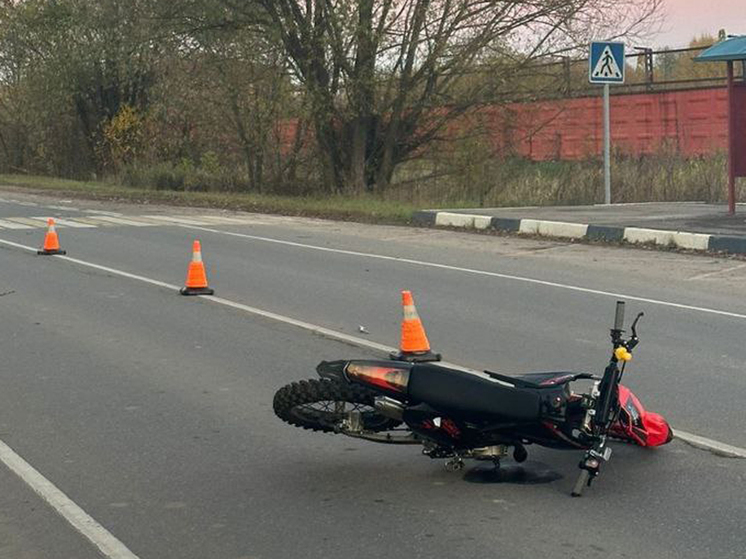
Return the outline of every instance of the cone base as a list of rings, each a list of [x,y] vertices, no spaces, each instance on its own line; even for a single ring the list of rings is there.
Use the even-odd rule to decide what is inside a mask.
[[[180,291],[181,295],[189,296],[206,295],[214,295],[214,290],[208,287],[201,288],[183,287]]]
[[[45,249],[41,249],[37,251],[37,255],[65,255],[67,254],[65,250],[59,249],[49,250]]]
[[[424,352],[407,352],[399,351],[397,352],[393,352],[389,355],[392,360],[418,363],[423,362],[433,362],[440,361],[442,358],[441,354],[434,353],[430,351]]]

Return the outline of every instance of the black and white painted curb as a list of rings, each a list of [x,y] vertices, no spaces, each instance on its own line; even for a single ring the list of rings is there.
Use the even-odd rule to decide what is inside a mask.
[[[438,211],[423,210],[414,213],[413,220],[415,225],[430,226],[459,227],[469,229],[488,229],[525,234],[564,238],[612,242],[626,242],[634,244],[642,243],[693,250],[725,252],[736,254],[746,254],[746,236],[727,236],[632,227],[622,227],[529,219],[506,218]]]

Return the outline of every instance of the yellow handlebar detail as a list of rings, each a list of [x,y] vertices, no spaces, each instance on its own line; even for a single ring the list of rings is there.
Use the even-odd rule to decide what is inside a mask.
[[[621,361],[627,362],[632,360],[632,355],[625,347],[619,346],[621,347],[617,347],[614,353],[617,359]]]

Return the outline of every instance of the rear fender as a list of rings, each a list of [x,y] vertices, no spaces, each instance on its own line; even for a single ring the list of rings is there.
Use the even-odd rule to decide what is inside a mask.
[[[316,372],[321,378],[343,382],[349,382],[344,373],[345,368],[349,362],[348,360],[339,360],[335,361],[323,361],[318,364],[316,368]]]

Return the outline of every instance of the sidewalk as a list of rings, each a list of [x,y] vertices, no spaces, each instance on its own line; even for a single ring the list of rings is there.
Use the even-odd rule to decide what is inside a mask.
[[[418,225],[492,229],[534,235],[616,242],[644,243],[698,250],[746,254],[746,204],[738,204],[735,217],[727,214],[727,205],[692,202],[669,202],[663,203],[653,203],[560,207],[487,208],[448,210],[426,210],[415,213],[414,219]]]

